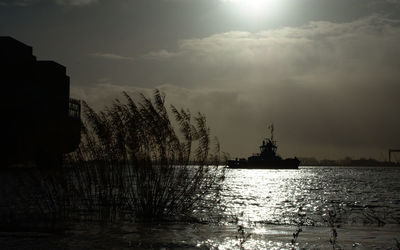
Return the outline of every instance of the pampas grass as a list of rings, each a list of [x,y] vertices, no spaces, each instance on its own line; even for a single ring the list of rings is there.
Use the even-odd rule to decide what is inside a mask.
[[[125,101],[115,100],[112,105],[99,112],[95,112],[88,104],[82,101],[82,125],[81,142],[77,150],[67,155],[61,168],[47,169],[32,169],[28,179],[20,182],[24,185],[15,186],[14,192],[20,194],[12,203],[28,205],[21,208],[36,214],[36,218],[46,218],[57,221],[92,221],[111,222],[118,221],[174,219],[200,219],[219,205],[219,195],[224,177],[224,169],[218,167],[219,151],[219,143],[210,139],[210,130],[207,126],[205,116],[200,113],[194,116],[188,111],[170,106],[170,113],[165,106],[165,96],[155,89],[153,99],[140,94],[140,101],[135,101],[124,91]],[[171,113],[174,119],[169,118]]]

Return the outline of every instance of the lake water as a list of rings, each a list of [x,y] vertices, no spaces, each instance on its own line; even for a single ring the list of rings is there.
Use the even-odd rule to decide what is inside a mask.
[[[321,249],[332,248],[330,241],[333,228],[337,233],[337,246],[347,249],[396,249],[396,239],[400,241],[400,168],[383,167],[302,167],[298,170],[250,170],[228,169],[226,173],[225,188],[222,194],[222,203],[224,208],[223,217],[228,219],[218,224],[180,223],[128,223],[104,227],[91,225],[80,225],[62,235],[14,233],[0,233],[0,246],[28,249],[35,245],[39,248],[78,249],[180,249],[205,248],[230,249],[239,247],[241,239],[248,234],[252,235],[241,245],[247,249],[287,249],[292,247],[293,234],[299,227],[300,221],[304,222],[296,246],[308,249]],[[243,233],[238,232],[238,225],[245,227]]]

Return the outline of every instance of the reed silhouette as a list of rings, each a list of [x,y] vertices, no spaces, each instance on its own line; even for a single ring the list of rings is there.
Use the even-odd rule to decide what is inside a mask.
[[[141,100],[136,102],[124,92],[126,103],[117,100],[109,107],[100,112],[96,112],[83,101],[82,141],[76,151],[66,155],[63,165],[59,168],[40,169],[32,167],[29,174],[18,180],[18,185],[10,185],[18,195],[9,198],[13,207],[26,208],[26,213],[8,210],[8,218],[16,218],[24,223],[32,218],[51,225],[73,221],[91,221],[110,222],[132,220],[163,220],[167,219],[192,220],[203,220],[219,207],[219,195],[224,179],[224,168],[218,168],[219,146],[217,140],[213,146],[205,116],[199,113],[193,117],[188,110],[179,110],[172,106],[171,110],[178,130],[173,125],[165,105],[164,96],[156,89],[153,99],[141,95]],[[27,213],[30,218],[23,217]]]
[[[74,187],[86,201],[90,200],[92,204],[87,204],[87,209],[91,210],[95,207],[100,214],[105,213],[101,209],[106,207],[106,214],[112,214],[113,218],[121,218],[129,214],[137,218],[160,218],[171,215],[176,216],[192,216],[194,211],[198,211],[215,206],[221,182],[224,177],[223,169],[218,168],[219,148],[218,141],[214,153],[210,154],[211,148],[210,131],[206,124],[206,118],[200,113],[192,119],[190,112],[171,107],[180,132],[176,132],[172,124],[165,106],[165,97],[156,89],[152,100],[141,94],[141,101],[137,104],[125,91],[126,105],[118,100],[114,101],[113,105],[98,113],[83,102],[83,112],[85,123],[82,130],[82,141],[77,151],[69,155],[67,162],[74,174],[75,183]]]

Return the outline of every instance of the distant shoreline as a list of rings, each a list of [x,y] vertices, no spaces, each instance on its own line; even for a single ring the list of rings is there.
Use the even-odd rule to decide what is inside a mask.
[[[349,157],[343,158],[345,159],[333,160],[326,159],[320,160],[315,159],[317,158],[311,157],[299,157],[300,162],[301,160],[300,166],[327,166],[356,167],[400,167],[400,162],[394,161],[391,162],[387,161],[380,161],[373,158],[368,158],[352,159]]]
[[[300,164],[299,167],[305,167],[309,166],[314,167],[399,167],[400,169],[400,163],[391,163],[373,164],[368,165],[364,164],[360,165],[354,164],[341,164],[337,163],[339,164]]]

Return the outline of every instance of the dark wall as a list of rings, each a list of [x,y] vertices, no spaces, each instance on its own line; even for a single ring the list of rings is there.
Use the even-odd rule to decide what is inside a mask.
[[[74,150],[79,142],[74,145],[68,145],[68,138],[72,136],[77,137],[76,133],[80,133],[80,128],[72,127],[79,123],[70,121],[69,112],[69,78],[66,74],[66,67],[52,61],[37,61],[32,52],[32,48],[10,37],[0,37],[0,75],[1,89],[0,108],[3,124],[2,154],[6,157],[8,162],[18,162],[62,154]]]

